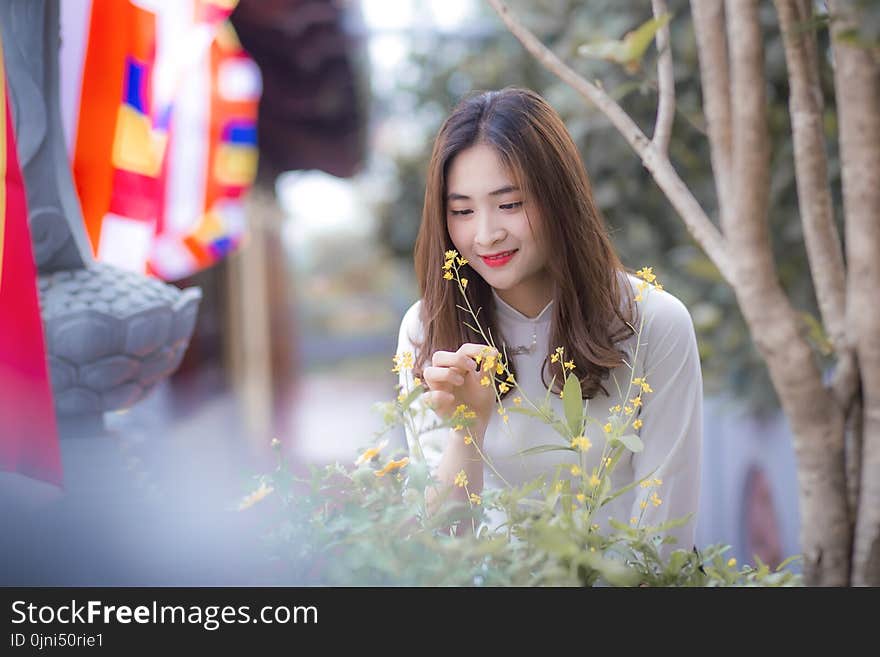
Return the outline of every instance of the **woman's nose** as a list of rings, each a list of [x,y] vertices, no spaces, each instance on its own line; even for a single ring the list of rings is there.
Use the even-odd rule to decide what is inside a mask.
[[[504,228],[496,223],[493,219],[491,213],[479,212],[476,218],[477,230],[475,237],[476,246],[485,247],[490,246],[504,239],[506,235]]]

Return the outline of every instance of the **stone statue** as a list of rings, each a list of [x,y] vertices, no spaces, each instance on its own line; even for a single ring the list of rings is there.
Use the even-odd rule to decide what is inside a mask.
[[[21,166],[26,185],[32,246],[39,274],[39,294],[55,404],[62,436],[84,429],[94,431],[103,426],[103,412],[130,407],[178,367],[192,333],[202,292],[198,288],[178,289],[160,281],[94,261],[85,232],[62,131],[59,84],[59,53],[60,39],[59,0],[5,0],[0,3],[0,22],[11,106]]]

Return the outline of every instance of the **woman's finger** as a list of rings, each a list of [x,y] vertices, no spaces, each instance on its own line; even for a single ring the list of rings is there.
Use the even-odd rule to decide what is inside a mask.
[[[440,390],[432,390],[424,394],[425,400],[428,407],[436,411],[441,411],[445,408],[450,409],[455,405],[455,396],[451,392]]]
[[[440,367],[430,366],[423,369],[423,376],[430,388],[434,389],[438,387],[459,386],[464,384],[464,377],[452,367]]]
[[[464,375],[468,372],[475,369],[474,361],[468,358],[464,355],[457,352],[437,351],[432,355],[432,365],[436,367],[442,367],[453,368],[457,370],[459,374]]]
[[[492,355],[497,356],[498,354],[497,350],[486,345],[473,343],[463,343],[456,353],[457,354],[469,358],[475,358],[478,356]]]

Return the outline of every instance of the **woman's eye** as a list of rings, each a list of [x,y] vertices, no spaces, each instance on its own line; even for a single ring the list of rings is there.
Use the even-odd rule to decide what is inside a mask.
[[[450,214],[452,215],[459,216],[467,214],[469,214],[473,211],[469,209],[464,209],[466,210],[450,210]]]
[[[518,208],[522,206],[524,202],[521,201],[517,202],[509,203],[505,204],[501,204],[499,207],[504,210],[510,210]]]

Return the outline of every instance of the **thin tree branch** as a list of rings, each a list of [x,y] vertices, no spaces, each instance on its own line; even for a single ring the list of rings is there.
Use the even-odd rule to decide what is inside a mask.
[[[697,45],[703,95],[703,104],[711,152],[711,159],[718,199],[719,215],[731,211],[733,202],[732,185],[732,129],[729,68],[724,16],[723,0],[690,0]]]
[[[836,353],[840,355],[851,347],[847,344],[845,305],[846,276],[841,242],[835,224],[828,173],[821,102],[821,91],[818,87],[818,61],[812,58],[816,52],[807,45],[813,32],[805,30],[804,20],[799,11],[800,0],[774,0],[780,19],[790,87],[789,103],[794,145],[794,159],[800,212],[803,224],[806,249],[822,320]]]
[[[542,65],[599,108],[608,118],[633,148],[681,217],[694,238],[707,254],[727,281],[732,283],[733,267],[728,255],[723,237],[678,175],[666,156],[658,151],[621,107],[601,89],[586,80],[563,62],[511,14],[507,6],[500,0],[487,0],[511,32]]]
[[[676,104],[674,70],[673,65],[669,24],[667,23],[656,32],[656,42],[659,55],[658,60],[658,79],[659,101],[654,133],[652,141],[656,149],[666,157],[668,153],[668,148],[671,136]],[[655,19],[659,19],[668,13],[666,0],[652,0],[652,8]]]

